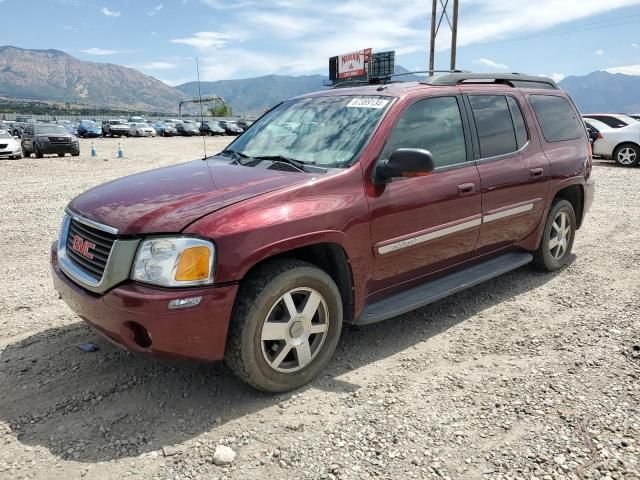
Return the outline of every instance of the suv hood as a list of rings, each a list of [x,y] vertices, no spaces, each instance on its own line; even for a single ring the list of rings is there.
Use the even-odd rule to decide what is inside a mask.
[[[195,161],[158,169],[129,176],[98,186],[76,197],[69,205],[70,210],[87,218],[118,229],[119,234],[126,235],[161,233],[177,233],[202,216],[243,200],[305,181],[310,177],[303,173],[284,172],[225,164],[215,160]]]

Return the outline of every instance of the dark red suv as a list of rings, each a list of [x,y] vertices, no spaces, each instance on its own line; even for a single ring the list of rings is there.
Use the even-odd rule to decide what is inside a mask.
[[[212,157],[135,175],[94,188],[70,202],[51,261],[55,286],[68,306],[110,340],[128,350],[164,356],[211,361],[224,359],[237,375],[255,387],[269,391],[287,391],[310,381],[326,366],[336,348],[343,322],[366,324],[394,317],[531,262],[549,272],[562,268],[569,259],[575,234],[594,198],[591,153],[586,130],[571,99],[550,79],[517,75],[453,74],[430,77],[427,81],[333,89],[287,100],[268,112],[221,153]]]

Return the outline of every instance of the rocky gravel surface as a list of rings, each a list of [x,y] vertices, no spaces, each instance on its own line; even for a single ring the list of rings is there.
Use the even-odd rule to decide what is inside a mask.
[[[72,197],[91,186],[130,173],[199,156],[202,148],[201,139],[129,139],[123,144],[127,159],[116,159],[117,140],[97,140],[98,158],[89,158],[90,142],[83,141],[83,157],[0,161],[0,214],[2,219],[0,295],[0,479],[8,479],[404,479],[639,479],[640,467],[640,169],[621,169],[608,162],[596,161],[597,200],[575,243],[573,263],[557,274],[545,274],[526,267],[399,318],[366,327],[346,327],[336,355],[325,374],[303,389],[278,397],[256,392],[235,379],[223,366],[167,364],[123,352],[104,341],[72,314],[51,288],[47,254],[58,229],[63,207]],[[93,341],[100,350],[87,354],[76,345]],[[220,150],[229,139],[211,139],[209,150]]]

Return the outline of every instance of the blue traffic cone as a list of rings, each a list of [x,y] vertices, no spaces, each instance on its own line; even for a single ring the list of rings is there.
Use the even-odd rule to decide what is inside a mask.
[[[97,152],[94,144],[92,141],[91,150],[91,157],[95,157],[97,156]]]
[[[124,158],[124,152],[121,146],[121,145],[120,141],[118,145],[117,158]]]

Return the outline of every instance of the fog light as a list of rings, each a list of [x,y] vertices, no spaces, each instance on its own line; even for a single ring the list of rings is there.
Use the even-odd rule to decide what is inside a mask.
[[[173,309],[186,308],[196,306],[200,304],[202,300],[202,296],[198,296],[196,297],[184,298],[180,299],[176,299],[169,302],[168,307],[169,309]]]

